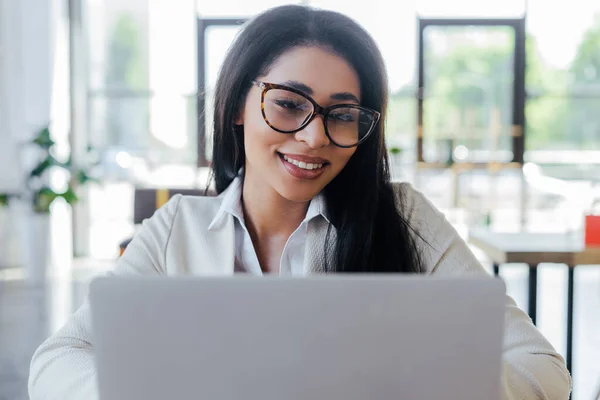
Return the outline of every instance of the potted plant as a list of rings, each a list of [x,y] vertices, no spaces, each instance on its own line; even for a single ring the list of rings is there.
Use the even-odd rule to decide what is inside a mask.
[[[55,143],[52,139],[50,129],[46,126],[39,131],[29,145],[36,147],[37,161],[27,175],[25,192],[19,196],[31,205],[30,213],[25,220],[24,239],[24,258],[28,278],[35,283],[39,283],[45,280],[50,251],[50,216],[51,206],[55,200],[62,198],[71,206],[79,200],[76,194],[76,187],[95,181],[88,173],[86,169],[74,167],[71,157],[63,163],[56,158],[54,149]],[[62,190],[54,189],[49,183],[49,173],[58,169],[65,171],[68,179]]]

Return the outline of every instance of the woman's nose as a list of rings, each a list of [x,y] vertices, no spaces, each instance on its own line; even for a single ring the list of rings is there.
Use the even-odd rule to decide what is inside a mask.
[[[296,140],[305,142],[309,147],[314,148],[319,148],[327,146],[330,142],[330,141],[325,132],[325,127],[323,117],[318,114],[310,123],[301,130],[295,134]]]

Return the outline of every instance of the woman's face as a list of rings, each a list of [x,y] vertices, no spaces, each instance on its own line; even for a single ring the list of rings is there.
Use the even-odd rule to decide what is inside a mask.
[[[317,116],[302,130],[293,134],[282,134],[269,127],[263,118],[261,110],[261,97],[262,89],[253,85],[249,92],[244,106],[236,123],[244,125],[244,137],[246,161],[246,179],[254,183],[265,182],[265,190],[272,189],[287,200],[302,202],[309,201],[341,172],[357,148],[342,148],[335,146],[326,136],[322,116]],[[320,106],[325,107],[337,104],[357,104],[360,100],[360,85],[358,75],[346,60],[332,53],[317,47],[296,47],[282,54],[271,67],[267,75],[257,78],[258,81],[283,85],[296,88],[313,98]]]

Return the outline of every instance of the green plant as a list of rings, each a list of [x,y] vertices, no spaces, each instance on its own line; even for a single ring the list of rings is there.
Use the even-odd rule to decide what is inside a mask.
[[[395,155],[401,154],[402,153],[402,149],[398,147],[390,147],[389,150],[390,154]]]
[[[28,197],[31,202],[34,212],[39,213],[49,213],[51,204],[58,198],[63,198],[68,204],[73,205],[79,200],[75,192],[75,187],[98,181],[91,177],[86,169],[82,168],[74,168],[71,156],[65,163],[58,160],[53,156],[55,143],[52,139],[50,130],[47,126],[40,130],[31,143],[38,148],[40,155],[39,161],[28,174],[27,181]],[[59,168],[68,172],[70,178],[65,190],[60,193],[49,187],[45,178],[47,173],[54,168]]]
[[[4,207],[8,205],[9,195],[7,194],[0,194],[0,207]]]
[[[393,145],[388,148],[388,149],[390,161],[392,164],[400,164],[402,156],[403,150],[402,148],[394,145]]]

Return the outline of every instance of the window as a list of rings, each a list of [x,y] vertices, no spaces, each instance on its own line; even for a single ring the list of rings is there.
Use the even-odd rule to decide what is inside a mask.
[[[600,151],[600,58],[597,53],[600,46],[600,5],[594,2],[579,1],[550,3],[539,0],[530,0],[528,17],[527,124],[527,138],[528,160],[535,162],[547,163],[550,151],[555,154],[554,161],[569,164],[579,163],[587,158],[580,152]],[[596,162],[600,163],[599,154]]]
[[[104,174],[102,185],[92,187],[90,191],[90,255],[96,258],[113,258],[118,251],[118,243],[132,234],[133,186],[192,186],[198,179],[195,168],[197,155],[196,49],[194,0],[179,0],[175,3],[140,0],[87,0],[86,21],[89,48],[87,142],[101,153]]]
[[[425,141],[423,159],[428,162],[450,164],[455,160],[459,162],[509,162],[513,160],[512,137],[515,67],[515,29],[510,26],[461,26],[431,25],[424,28],[423,46],[424,88],[423,98],[424,108],[423,132]]]

